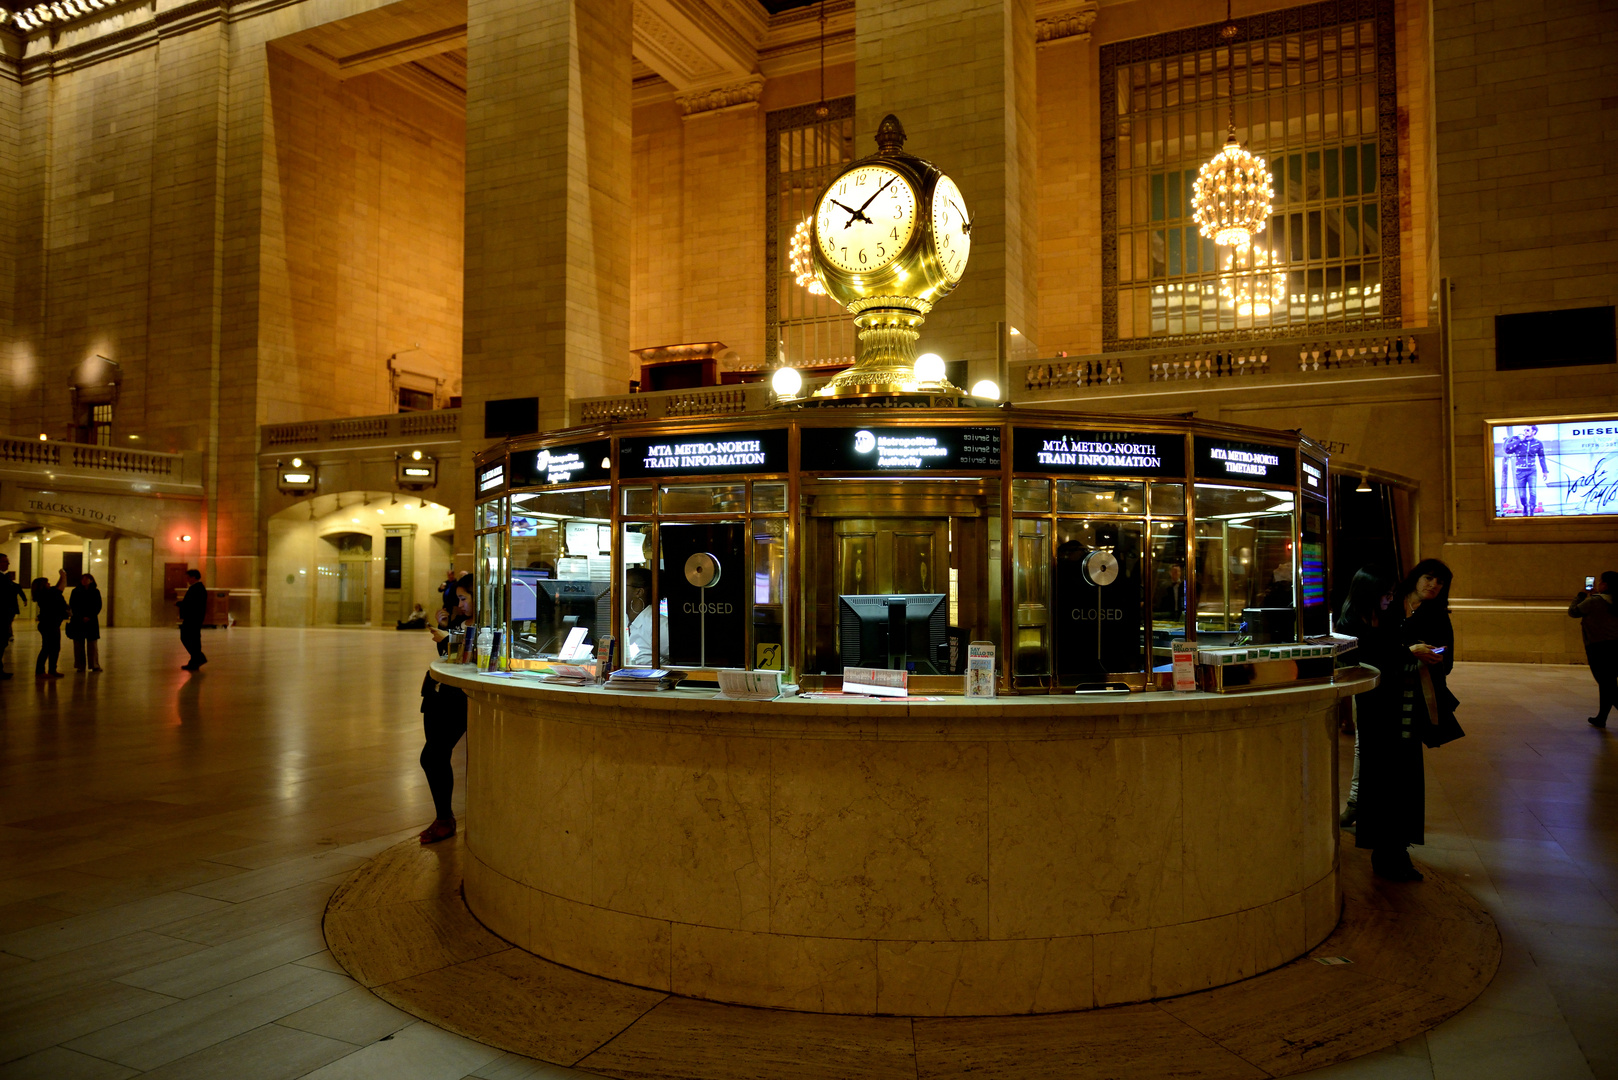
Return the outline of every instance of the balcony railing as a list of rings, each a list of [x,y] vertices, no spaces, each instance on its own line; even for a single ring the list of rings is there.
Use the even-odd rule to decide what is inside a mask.
[[[769,384],[760,382],[734,385],[651,392],[574,400],[571,404],[571,422],[575,427],[622,421],[652,420],[677,417],[723,415],[761,411],[773,400]]]
[[[261,448],[266,450],[341,444],[420,441],[437,436],[453,439],[459,436],[460,409],[451,409],[269,425],[261,428]]]
[[[114,474],[120,476],[180,480],[183,475],[183,459],[181,455],[150,451],[105,447],[96,445],[0,437],[0,462],[56,468],[66,471],[97,474]]]
[[[1421,328],[1401,331],[1368,331],[1286,340],[1265,340],[1073,357],[1042,358],[1011,364],[1009,378],[1012,399],[1034,401],[1050,396],[1050,392],[1083,389],[1102,394],[1174,381],[1207,380],[1211,383],[1268,376],[1271,381],[1295,382],[1298,377],[1330,379],[1336,373],[1407,367],[1437,373],[1440,341],[1436,329]]]

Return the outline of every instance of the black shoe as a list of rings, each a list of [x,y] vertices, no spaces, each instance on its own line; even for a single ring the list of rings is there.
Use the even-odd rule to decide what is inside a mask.
[[[1339,823],[1340,827],[1345,828],[1355,824],[1357,817],[1357,807],[1355,801],[1350,800],[1347,804],[1339,819]]]
[[[1385,852],[1373,850],[1372,862],[1373,874],[1385,880],[1400,882],[1421,882],[1425,877],[1416,869],[1410,859],[1407,851],[1400,849],[1393,852]]]
[[[1587,722],[1593,727],[1604,730],[1606,727],[1606,717],[1588,717]]]

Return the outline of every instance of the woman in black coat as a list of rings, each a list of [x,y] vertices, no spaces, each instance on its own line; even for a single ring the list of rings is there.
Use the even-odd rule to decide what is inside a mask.
[[[102,671],[99,661],[99,640],[100,634],[99,615],[103,608],[103,601],[93,575],[86,573],[81,576],[80,584],[74,588],[68,602],[71,615],[70,634],[74,642],[75,670]]]
[[[1421,662],[1405,640],[1399,590],[1391,576],[1366,567],[1355,575],[1339,621],[1339,631],[1358,637],[1357,660],[1379,671],[1378,686],[1355,697],[1360,771],[1357,806],[1356,846],[1371,849],[1373,870],[1378,876],[1395,881],[1419,881],[1423,878],[1410,861],[1407,847],[1424,841],[1424,775],[1422,758],[1420,688],[1417,670]]]
[[[66,577],[59,575],[58,583],[53,586],[45,577],[35,578],[31,584],[31,596],[36,608],[36,620],[41,639],[41,648],[36,660],[36,678],[58,678],[61,674],[56,670],[61,644],[60,628],[62,621],[69,616],[68,606],[62,595]]]
[[[429,670],[423,679],[421,704],[425,741],[420,760],[435,806],[435,820],[417,836],[423,845],[454,837],[457,827],[452,806],[454,780],[452,760],[453,750],[467,730],[467,699],[461,689],[436,681]],[[450,630],[458,629],[473,619],[474,578],[468,574],[460,578],[454,591],[455,604],[439,612],[440,626],[430,630],[440,656],[446,654]]]

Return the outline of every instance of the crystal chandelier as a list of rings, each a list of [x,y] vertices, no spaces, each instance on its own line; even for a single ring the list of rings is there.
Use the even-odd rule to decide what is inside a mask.
[[[823,296],[827,293],[813,272],[811,249],[811,219],[805,219],[796,226],[790,245],[790,258],[789,265],[796,284],[807,289],[811,295]]]
[[[1220,276],[1220,297],[1242,317],[1267,317],[1274,307],[1283,304],[1286,298],[1284,273],[1271,271],[1273,261],[1270,251],[1255,245],[1230,251],[1226,259],[1224,271]]]
[[[1229,51],[1229,122],[1227,143],[1211,160],[1203,165],[1193,186],[1192,201],[1194,219],[1202,235],[1220,245],[1247,248],[1254,236],[1266,227],[1272,205],[1273,191],[1271,175],[1264,162],[1246,150],[1237,140],[1234,122],[1234,49]],[[1219,34],[1230,42],[1239,32],[1238,27],[1230,20],[1227,0],[1227,19]]]

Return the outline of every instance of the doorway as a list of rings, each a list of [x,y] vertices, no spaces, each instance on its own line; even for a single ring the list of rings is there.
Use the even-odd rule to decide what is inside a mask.
[[[843,596],[943,595],[948,624],[956,640],[1000,639],[998,551],[999,483],[991,479],[937,481],[916,479],[806,483],[806,573],[811,576],[804,591],[809,636],[804,660],[806,671],[834,674],[843,670],[839,598]]]
[[[372,539],[368,534],[346,533],[325,538],[336,547],[338,556],[336,580],[336,624],[341,625],[362,625],[369,622],[368,587],[372,546]]]

